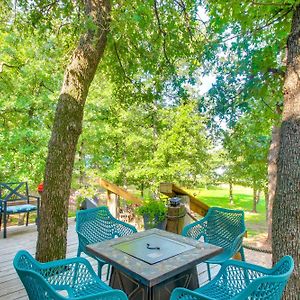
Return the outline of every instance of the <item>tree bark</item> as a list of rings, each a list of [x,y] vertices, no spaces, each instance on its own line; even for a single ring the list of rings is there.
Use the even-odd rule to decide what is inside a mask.
[[[259,204],[260,200],[261,190],[257,190],[256,197],[256,204]]]
[[[254,186],[253,191],[253,205],[252,212],[257,213],[256,205],[257,203],[257,190]]]
[[[273,236],[273,263],[277,261],[284,255],[291,255],[295,263],[295,268],[287,287],[284,295],[284,299],[299,299],[300,291],[300,251],[300,184],[300,5],[298,4],[294,9],[292,21],[291,32],[287,41],[287,68],[284,85],[284,104],[280,140],[280,147],[278,163],[277,185],[275,199],[273,207],[273,228],[272,232]]]
[[[141,183],[140,188],[141,196],[143,199],[144,195],[144,183]]]
[[[265,210],[266,208],[265,212],[266,222],[268,219],[268,200],[269,198],[267,185],[265,188],[264,186],[264,190],[265,204]]]
[[[73,168],[77,142],[82,130],[82,120],[84,107],[90,85],[93,79],[100,60],[103,55],[106,44],[109,27],[110,5],[110,0],[85,0],[85,13],[94,23],[95,27],[87,29],[87,32],[81,36],[78,46],[74,51],[70,63],[66,69],[63,83],[56,110],[52,132],[48,147],[48,154],[44,178],[44,191],[42,196],[40,220],[39,225],[36,256],[39,261],[47,261],[64,258],[66,254],[66,237],[68,222],[68,206]]]
[[[268,157],[268,192],[267,211],[267,220],[268,232],[267,241],[271,243],[272,237],[272,213],[274,200],[275,196],[277,179],[277,162],[279,153],[280,145],[280,127],[276,126],[273,126],[272,131],[272,138],[269,150]]]
[[[79,159],[79,187],[82,188],[84,187],[84,179],[85,175],[84,168],[84,144],[83,140],[82,140],[80,145],[78,153]]]
[[[231,179],[229,182],[229,196],[230,204],[233,205],[234,204],[233,199],[233,185]]]

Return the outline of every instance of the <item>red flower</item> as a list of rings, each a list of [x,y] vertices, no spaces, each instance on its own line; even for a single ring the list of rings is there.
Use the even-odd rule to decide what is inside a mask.
[[[44,184],[42,181],[38,186],[37,191],[40,193],[42,193],[44,188]]]

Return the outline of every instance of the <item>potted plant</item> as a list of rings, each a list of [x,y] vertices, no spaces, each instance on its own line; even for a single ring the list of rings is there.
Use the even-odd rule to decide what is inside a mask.
[[[167,221],[166,217],[167,215],[167,208],[165,202],[161,200],[147,199],[148,200],[144,200],[143,204],[136,209],[136,213],[144,218],[144,226],[145,230],[153,228],[157,228],[160,229],[165,230]]]

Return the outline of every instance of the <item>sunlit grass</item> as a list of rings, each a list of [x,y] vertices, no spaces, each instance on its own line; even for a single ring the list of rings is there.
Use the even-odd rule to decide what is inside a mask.
[[[251,188],[247,188],[239,186],[233,186],[233,204],[230,204],[229,199],[229,187],[225,186],[218,186],[207,189],[190,190],[196,197],[205,203],[210,206],[215,206],[232,209],[240,209],[245,211],[245,217],[247,228],[248,236],[252,236],[266,231],[266,217],[265,200],[262,194],[261,198],[257,206],[257,213],[252,213],[253,205],[253,191]]]

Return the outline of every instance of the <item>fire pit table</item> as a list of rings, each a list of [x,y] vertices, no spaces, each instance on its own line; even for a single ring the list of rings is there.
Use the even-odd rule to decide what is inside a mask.
[[[155,229],[145,231],[136,233],[132,235],[102,242],[87,246],[87,250],[109,263],[113,266],[112,274],[110,280],[110,285],[114,288],[123,290],[128,296],[129,300],[162,300],[169,299],[172,290],[177,287],[183,287],[191,289],[195,289],[199,287],[196,265],[222,252],[222,248],[209,244],[198,241],[169,232]]]

